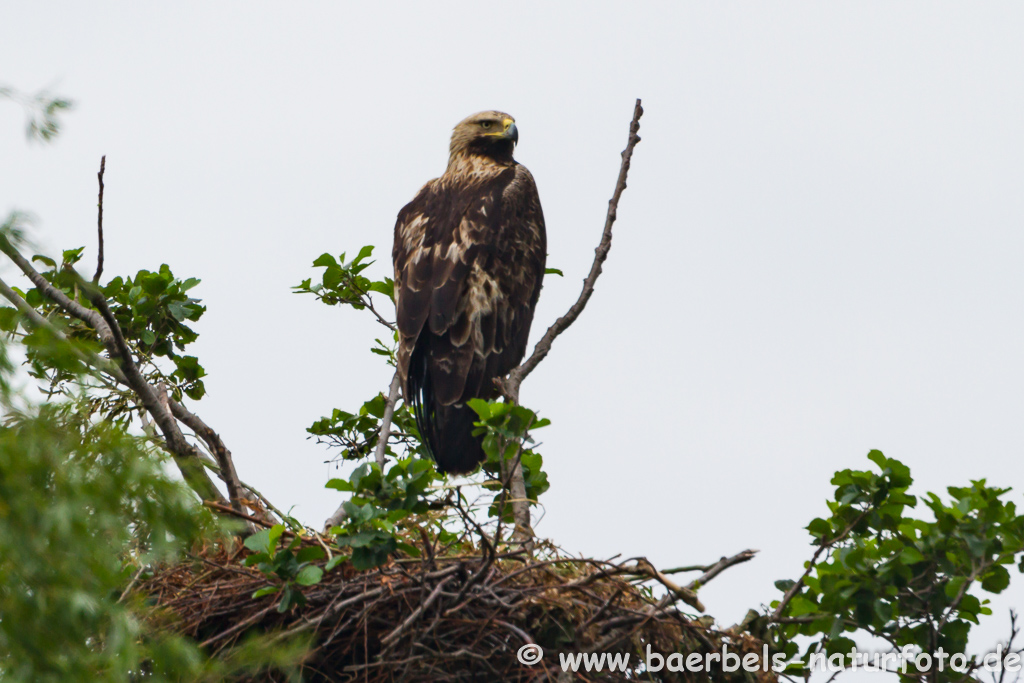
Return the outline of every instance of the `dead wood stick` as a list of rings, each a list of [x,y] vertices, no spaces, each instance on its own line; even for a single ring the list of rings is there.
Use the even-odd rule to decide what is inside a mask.
[[[101,158],[100,170],[97,175],[99,188],[98,195],[98,213],[97,218],[98,240],[98,246],[97,267],[92,282],[97,285],[103,272],[104,260],[103,208],[104,186],[105,162],[105,154]]]
[[[704,569],[704,573],[685,587],[691,590],[696,590],[704,585],[721,573],[730,567],[749,561],[760,551],[749,549],[740,552],[729,558],[723,557],[716,563]]]
[[[611,247],[613,225],[617,217],[618,204],[625,188],[633,151],[639,140],[639,121],[643,113],[641,99],[636,99],[626,147],[622,153],[619,173],[609,205],[601,238],[589,273],[584,281],[582,290],[577,300],[568,311],[551,325],[536,345],[532,354],[527,360],[511,371],[505,379],[494,379],[495,383],[506,399],[518,405],[520,387],[523,381],[548,354],[555,339],[579,317],[593,293],[596,283]],[[523,534],[532,533],[529,508],[521,464],[517,464],[513,469],[510,490],[513,501],[513,513],[517,529]]]

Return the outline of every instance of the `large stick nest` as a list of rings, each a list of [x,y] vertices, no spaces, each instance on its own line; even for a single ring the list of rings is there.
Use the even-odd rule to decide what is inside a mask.
[[[302,667],[306,681],[559,681],[622,681],[743,680],[749,683],[768,683],[776,680],[773,673],[722,673],[720,664],[708,675],[642,671],[647,646],[663,655],[720,652],[724,643],[735,653],[762,652],[762,643],[749,635],[720,632],[675,607],[678,596],[658,597],[635,577],[647,561],[611,562],[564,557],[550,550],[534,559],[520,553],[397,559],[380,568],[360,572],[345,564],[324,575],[321,583],[304,589],[306,604],[279,614],[276,594],[254,599],[252,593],[270,584],[261,572],[240,565],[241,548],[230,552],[219,545],[196,555],[193,561],[162,567],[135,589],[171,616],[166,627],[195,639],[211,654],[219,653],[255,633],[312,637],[312,648]],[[628,672],[562,673],[557,653],[630,653]],[[532,642],[544,648],[543,662],[527,667],[516,658],[521,647]],[[284,681],[283,673],[270,671],[238,681]]]

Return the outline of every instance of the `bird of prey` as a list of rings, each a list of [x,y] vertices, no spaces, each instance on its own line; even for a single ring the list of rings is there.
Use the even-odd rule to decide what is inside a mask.
[[[505,375],[522,361],[545,270],[546,252],[545,224],[533,175],[512,157],[519,136],[513,117],[500,111],[485,111],[466,118],[453,128],[448,165],[443,175],[426,183],[398,215],[393,249],[395,293],[399,337],[398,370],[406,402],[411,406],[423,442],[442,473],[468,473],[486,458],[479,438],[472,435],[477,415],[466,403],[471,398],[495,398],[498,393],[492,379]]]

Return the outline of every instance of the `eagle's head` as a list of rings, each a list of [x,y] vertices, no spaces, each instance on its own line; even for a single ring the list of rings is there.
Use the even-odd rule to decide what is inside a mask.
[[[453,158],[460,155],[480,155],[503,161],[511,161],[513,149],[518,140],[518,132],[514,120],[509,114],[498,111],[485,111],[471,115],[455,126],[451,139],[450,153]]]

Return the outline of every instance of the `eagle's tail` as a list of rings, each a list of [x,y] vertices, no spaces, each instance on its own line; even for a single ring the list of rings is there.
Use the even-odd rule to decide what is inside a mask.
[[[409,362],[407,389],[416,424],[426,449],[435,462],[439,472],[458,474],[472,472],[486,458],[480,439],[472,435],[477,417],[476,412],[464,404],[446,405],[440,404],[435,398],[428,361],[429,353],[429,335],[425,333],[420,335]]]

